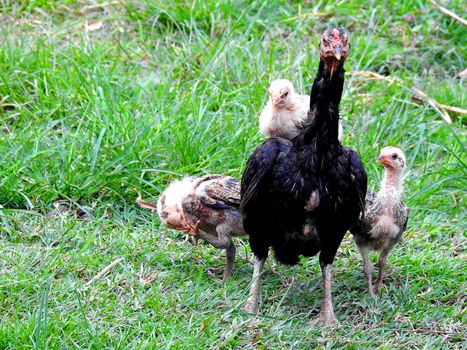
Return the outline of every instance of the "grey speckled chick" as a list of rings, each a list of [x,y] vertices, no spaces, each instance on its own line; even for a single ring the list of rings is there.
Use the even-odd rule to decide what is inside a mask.
[[[179,230],[207,242],[217,248],[226,249],[227,261],[224,273],[224,280],[228,280],[231,276],[235,258],[236,248],[230,237],[246,235],[242,225],[242,220],[239,207],[240,201],[240,180],[224,175],[207,175],[199,178],[188,177],[170,184],[160,197],[157,204],[157,211],[163,224],[169,228]],[[156,210],[156,206],[140,199],[136,202],[141,206],[149,209]]]
[[[363,258],[363,269],[367,279],[369,292],[371,294],[379,291],[382,285],[383,275],[387,260],[389,254],[396,244],[401,241],[403,232],[406,231],[409,212],[409,208],[403,203],[402,199],[403,185],[403,170],[406,164],[406,159],[403,152],[399,148],[393,147],[386,147],[382,149],[377,161],[382,164],[384,168],[380,191],[376,192],[367,192],[365,211],[363,220],[359,220],[350,229],[351,232]],[[370,261],[368,253],[372,250],[381,252],[378,260],[379,272],[378,277],[374,285],[372,285],[372,276],[373,266]]]

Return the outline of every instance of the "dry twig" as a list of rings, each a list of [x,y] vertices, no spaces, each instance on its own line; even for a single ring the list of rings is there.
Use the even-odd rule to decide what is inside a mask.
[[[434,99],[429,96],[423,91],[416,87],[407,87],[401,79],[394,77],[390,77],[381,75],[377,73],[370,71],[354,71],[348,73],[354,76],[361,76],[366,77],[370,79],[377,80],[382,80],[386,81],[390,83],[395,83],[404,88],[412,92],[415,96],[415,101],[423,101],[429,104],[448,124],[452,124],[452,119],[446,111],[448,111],[459,114],[467,114],[467,110],[462,109],[462,108],[445,105],[438,102]]]
[[[467,114],[467,110],[461,108],[438,103],[438,105],[447,111],[458,114]],[[412,100],[418,104],[422,105],[424,100],[416,96],[414,96],[413,95]]]
[[[467,20],[464,19],[453,12],[445,8],[440,5],[435,1],[434,0],[430,0],[431,4],[441,12],[445,14],[459,22],[463,24],[463,25],[467,25]]]
[[[137,191],[138,195],[136,201],[137,205],[141,207],[142,208],[149,209],[152,211],[157,211],[157,206],[154,204],[144,200],[141,198],[141,194],[138,192]]]
[[[85,287],[89,287],[92,283],[96,281],[104,275],[110,270],[117,264],[123,260],[123,257],[121,257],[114,260],[114,261],[104,268],[95,276],[85,284]]]

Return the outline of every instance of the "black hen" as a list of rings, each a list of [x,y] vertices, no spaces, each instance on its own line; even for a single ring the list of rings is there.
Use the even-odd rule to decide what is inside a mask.
[[[320,252],[319,256],[324,282],[324,295],[321,318],[325,323],[335,322],[331,296],[331,266],[337,250],[346,232],[363,210],[367,184],[366,173],[357,153],[341,145],[338,140],[339,106],[342,93],[344,80],[344,71],[343,64],[349,52],[348,35],[343,29],[331,28],[323,33],[319,46],[320,62],[317,76],[313,84],[310,99],[309,124],[300,135],[291,141],[280,138],[271,138],[262,143],[250,157],[243,175],[241,187],[241,205],[244,229],[249,235],[250,246],[255,255],[253,279],[249,299],[243,310],[254,313],[258,312],[260,281],[260,274],[270,246],[274,250],[276,258],[279,262],[287,264],[297,264],[300,255],[311,256]]]

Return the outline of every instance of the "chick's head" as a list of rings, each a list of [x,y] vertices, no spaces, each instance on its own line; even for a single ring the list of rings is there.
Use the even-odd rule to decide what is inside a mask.
[[[274,108],[281,108],[286,106],[290,100],[294,92],[293,86],[291,82],[285,79],[279,79],[272,81],[268,90],[271,101]]]
[[[402,171],[406,164],[406,158],[402,150],[396,147],[389,146],[383,148],[380,153],[377,159],[377,162],[381,163],[385,168],[389,170]]]

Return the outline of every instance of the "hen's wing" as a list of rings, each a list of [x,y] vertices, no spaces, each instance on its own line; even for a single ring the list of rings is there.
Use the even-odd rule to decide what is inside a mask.
[[[349,230],[353,235],[365,236],[368,240],[370,237],[368,232],[369,228],[368,222],[371,222],[374,214],[372,211],[377,193],[371,192],[367,192],[367,175],[362,163],[358,155],[355,151],[349,149],[350,169],[352,181],[357,191],[357,196],[358,200],[357,204],[360,211],[360,215],[354,224],[352,224]]]
[[[348,149],[349,151],[350,169],[352,182],[357,192],[358,200],[358,208],[360,211],[362,219],[364,219],[365,211],[365,205],[367,190],[367,175],[363,165],[360,158],[357,153],[351,149]]]
[[[292,144],[290,141],[279,138],[271,138],[266,140],[258,147],[255,150],[248,160],[241,181],[241,198],[240,207],[245,208],[258,193],[258,188],[262,182],[263,182],[278,158],[289,150]]]
[[[281,262],[292,264],[297,261],[297,250],[300,245],[295,236],[301,232],[305,221],[305,202],[304,197],[310,196],[311,191],[302,187],[307,186],[311,183],[303,179],[300,170],[299,154],[293,150],[292,142],[281,138],[270,138],[258,147],[249,158],[242,178],[241,189],[241,206],[244,230],[249,236],[250,247],[255,255],[260,259],[267,258],[269,247],[273,246],[276,258]],[[285,233],[290,232],[293,237]]]

